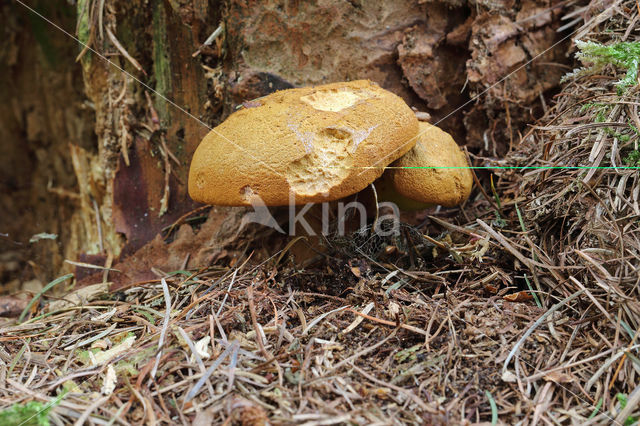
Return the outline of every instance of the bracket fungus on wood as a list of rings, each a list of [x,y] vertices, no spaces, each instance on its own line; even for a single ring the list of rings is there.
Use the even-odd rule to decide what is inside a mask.
[[[254,197],[271,206],[312,203],[337,200],[361,191],[382,174],[385,166],[402,156],[415,145],[418,132],[418,122],[413,112],[400,97],[367,80],[360,80],[311,87],[282,90],[251,102],[248,106],[235,112],[206,136],[195,151],[189,173],[189,194],[196,201],[217,205],[251,205]]]

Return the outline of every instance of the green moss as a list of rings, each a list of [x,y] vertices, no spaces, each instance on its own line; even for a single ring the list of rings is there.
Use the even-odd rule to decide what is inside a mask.
[[[50,423],[48,419],[48,415],[52,408],[58,405],[68,391],[62,391],[56,398],[50,401],[45,404],[37,401],[32,401],[25,404],[15,404],[4,410],[0,411],[0,425],[5,426],[48,426]]]
[[[155,325],[155,320],[152,315],[148,312],[140,309],[134,309],[136,312],[142,315],[153,325]]]
[[[139,370],[135,367],[135,364],[129,361],[120,361],[115,365],[115,369],[117,373],[124,373],[130,376],[135,376],[139,374]]]
[[[160,94],[166,97],[171,93],[171,73],[169,51],[169,46],[167,34],[167,21],[165,7],[163,1],[155,1],[157,3],[153,9],[153,18],[152,22],[153,30],[153,73],[156,81],[155,90]],[[154,105],[158,113],[161,124],[166,129],[169,124],[169,103],[162,99],[157,97]]]
[[[36,401],[32,401],[26,404],[15,404],[9,408],[0,412],[0,424],[4,426],[49,426],[48,414],[50,410],[55,404],[45,404]]]
[[[632,150],[624,159],[624,163],[629,167],[636,167],[640,166],[640,151],[636,150]]]
[[[68,1],[35,0],[30,2],[30,6],[33,10],[24,10],[24,7],[18,5],[12,6],[11,13],[24,15],[26,19],[25,30],[31,34],[35,43],[42,54],[39,62],[42,66],[54,68],[64,67],[68,65],[63,59],[67,54],[68,38],[60,34],[58,30],[49,23],[43,17],[51,19],[64,28],[68,28],[75,25],[75,17],[76,11],[75,6],[71,6]]]
[[[630,139],[630,135],[617,132],[612,129],[608,127],[606,127],[603,129],[606,134],[617,139],[622,142],[628,142]]]
[[[595,109],[596,111],[594,122],[599,123],[607,122],[607,118],[612,108],[612,104],[593,102],[595,103],[588,103],[582,106],[580,110],[581,113],[585,113],[591,109]],[[609,127],[604,127],[603,130],[606,134],[617,139],[622,142],[627,142],[631,139],[631,135],[629,131],[639,134],[637,128],[628,121],[628,128],[623,129],[623,133],[615,131]]]
[[[91,365],[91,358],[89,354],[90,350],[94,355],[102,351],[98,348],[90,348],[92,349],[84,350],[78,350],[76,354],[78,360],[84,364],[85,365]]]
[[[89,12],[89,6],[90,8],[89,0],[77,0],[77,7],[78,22],[77,27],[77,38],[81,41],[82,45],[79,46],[79,51],[83,50],[85,45],[89,42],[90,35]],[[87,72],[87,68],[90,63],[92,51],[88,51],[83,57],[81,61],[83,67]]]
[[[599,108],[597,109],[607,108],[610,106],[609,105],[605,103],[597,102],[588,102],[581,107],[580,112],[580,113],[584,113],[588,111],[593,108]]]
[[[398,352],[394,355],[395,360],[400,363],[407,361],[407,360],[414,361],[417,359],[417,354],[423,345],[419,344],[406,349],[402,350]]]
[[[587,67],[577,70],[565,77],[586,75],[593,72],[597,72],[605,66],[609,64],[622,68],[626,71],[625,77],[617,83],[618,94],[621,95],[626,88],[633,86],[637,84],[638,73],[640,60],[640,42],[621,42],[609,45],[604,45],[593,42],[588,42],[576,41],[576,44],[580,51],[576,55],[583,63],[590,64]]]
[[[610,112],[612,106],[609,104],[597,102],[589,102],[582,106],[579,112],[583,114],[591,109],[595,109],[596,114],[594,122],[601,123],[607,121],[607,116]]]
[[[627,405],[628,399],[627,395],[620,393],[616,394],[616,396],[618,400],[620,405],[620,409],[624,409]],[[636,424],[637,421],[638,423],[639,418],[631,416],[624,420],[626,421],[622,424],[625,426],[630,426]]]

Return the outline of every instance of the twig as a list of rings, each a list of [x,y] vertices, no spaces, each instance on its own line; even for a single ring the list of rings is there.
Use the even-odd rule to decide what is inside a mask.
[[[90,263],[72,261],[66,258],[63,262],[77,267],[84,268],[100,270],[106,270],[110,271],[121,272],[120,270],[99,265],[89,264]]]
[[[216,314],[219,317],[227,299],[230,292],[233,286],[237,273],[240,268],[236,268],[232,276],[231,280],[224,297],[218,310]]]
[[[391,326],[399,326],[399,327],[422,335],[427,336],[427,332],[423,330],[413,326],[406,324],[402,323],[398,325],[397,323],[390,321],[377,318],[363,313],[349,307],[343,308],[355,314],[376,322],[379,323]]]
[[[223,24],[219,24],[218,26],[210,35],[205,41],[192,55],[194,58],[200,54],[203,47],[211,45],[220,35],[223,31]]]
[[[305,335],[309,332],[308,331],[324,319],[330,315],[334,314],[334,313],[349,309],[349,306],[343,306],[341,307],[340,307],[324,313],[320,315],[303,328],[302,334]]]
[[[337,364],[331,368],[327,374],[330,374],[336,371],[343,366],[347,364],[352,363],[357,359],[367,354],[372,352],[385,344],[396,335],[396,333],[399,328],[400,327],[396,327],[389,335],[379,342],[356,353],[345,359]]]
[[[262,339],[263,333],[257,321],[257,317],[255,307],[253,292],[253,284],[247,287],[247,292],[250,311],[251,318],[254,329],[256,336],[256,340],[258,344],[263,355],[267,361],[273,361],[275,358],[266,348]],[[279,384],[282,385],[283,383],[283,374],[279,363],[275,360],[274,365],[277,371],[278,375]]]
[[[169,160],[169,156],[165,138],[163,133],[160,138],[163,150],[162,149],[162,154],[164,162],[164,184],[163,195],[160,202],[160,207],[158,215],[160,217],[164,215],[168,210],[168,206],[170,194],[170,186],[171,164]]]
[[[97,202],[96,201],[92,196],[91,199],[94,209],[98,235],[98,240],[99,244],[100,252],[104,252],[103,237],[102,230],[100,213]]]
[[[126,50],[120,43],[115,36],[111,31],[108,26],[104,28],[106,29],[107,35],[109,39],[120,53],[133,65],[135,69],[141,72],[147,77],[147,74],[142,67]]]
[[[558,267],[542,263],[525,257],[509,243],[507,239],[499,233],[492,229],[490,226],[480,219],[476,219],[476,222],[492,236],[501,243],[503,247],[532,271],[532,273],[535,273],[533,266],[538,266],[547,269],[557,280],[561,282],[565,280],[558,270],[566,269],[566,267]]]

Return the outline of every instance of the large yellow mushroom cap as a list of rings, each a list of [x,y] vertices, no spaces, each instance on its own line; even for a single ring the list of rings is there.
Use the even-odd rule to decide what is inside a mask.
[[[450,207],[459,205],[469,197],[473,182],[472,174],[465,155],[450,135],[437,127],[425,122],[419,122],[419,135],[417,144],[403,156],[391,164],[391,168],[385,172],[383,178],[391,182],[394,188],[400,195],[419,202]]]
[[[251,106],[235,112],[206,136],[195,151],[190,168],[188,187],[190,196],[196,201],[218,205],[251,205],[258,196],[266,205],[302,204],[336,200],[360,191],[381,175],[386,165],[403,155],[415,144],[418,131],[418,122],[413,112],[402,99],[366,79],[276,92],[253,102]]]

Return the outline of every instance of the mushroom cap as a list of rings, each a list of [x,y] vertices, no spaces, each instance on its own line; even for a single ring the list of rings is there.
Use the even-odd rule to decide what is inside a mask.
[[[206,136],[195,151],[189,173],[188,187],[191,198],[202,203],[218,205],[251,205],[253,197],[258,196],[267,205],[283,205],[336,200],[360,191],[382,174],[384,167],[404,154],[415,145],[419,125],[415,115],[402,99],[366,79],[312,87],[283,90],[251,102],[246,107],[235,112]]]
[[[416,211],[425,209],[433,206],[433,204],[419,201],[401,195],[397,190],[391,180],[389,172],[387,170],[382,176],[373,183],[375,187],[378,202],[393,202],[401,211]]]
[[[437,127],[420,121],[418,143],[402,157],[391,164],[391,169],[386,170],[384,178],[390,180],[396,191],[403,196],[419,202],[450,207],[461,204],[470,194],[473,182],[473,178],[465,155],[450,135]]]

